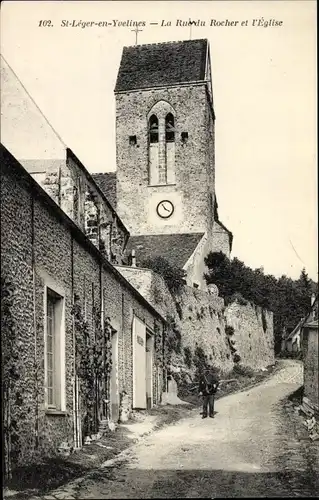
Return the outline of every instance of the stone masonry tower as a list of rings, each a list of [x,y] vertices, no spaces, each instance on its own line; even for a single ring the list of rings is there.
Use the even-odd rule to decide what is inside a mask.
[[[115,89],[116,108],[117,188],[117,211],[132,235],[161,235],[205,232],[209,238],[213,231],[215,196],[214,125],[215,118],[213,105],[209,45],[207,40],[190,40],[184,41],[124,47]]]

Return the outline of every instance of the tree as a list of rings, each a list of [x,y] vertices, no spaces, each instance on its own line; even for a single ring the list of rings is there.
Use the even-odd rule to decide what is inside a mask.
[[[209,284],[214,283],[218,287],[220,295],[226,298],[230,296],[234,293],[234,287],[232,281],[232,275],[230,267],[230,262],[224,253],[220,252],[210,252],[205,259],[205,263],[209,270],[204,276],[208,285]]]
[[[147,259],[141,262],[141,267],[143,267],[151,269],[158,274],[162,276],[165,282],[171,293],[175,294],[179,292],[185,284],[185,280],[186,272],[182,269],[178,267],[173,266],[165,259],[161,257],[156,257],[152,259]]]
[[[281,342],[282,333],[284,328],[294,328],[300,320],[310,312],[311,296],[314,291],[318,289],[318,285],[310,280],[304,268],[302,271],[298,280],[294,280],[284,275],[277,279],[271,275],[265,275],[263,268],[253,270],[236,258],[229,260],[225,255],[220,252],[211,252],[205,259],[205,263],[209,271],[205,275],[206,282],[216,284],[219,290],[219,294],[225,299],[225,303],[231,302],[234,298],[241,297],[248,301],[274,312],[274,319],[275,350],[279,353]]]
[[[311,305],[312,287],[311,281],[308,276],[306,272],[305,268],[303,268],[300,275],[299,279],[295,283],[296,303],[298,314],[301,317],[307,315],[310,310]]]

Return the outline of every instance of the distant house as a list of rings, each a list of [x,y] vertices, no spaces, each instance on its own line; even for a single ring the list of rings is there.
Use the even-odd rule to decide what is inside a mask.
[[[318,297],[313,293],[311,300],[311,308],[309,313],[305,317],[301,318],[297,324],[294,328],[287,328],[284,333],[282,337],[281,351],[287,353],[296,354],[300,353],[302,349],[303,335],[303,328],[306,323],[317,317],[318,313]]]
[[[294,328],[287,328],[283,337],[282,342],[282,352],[295,353],[299,353],[301,348],[301,329],[302,325],[306,318],[302,318],[297,324]]]
[[[304,386],[303,403],[308,403],[319,417],[319,383],[318,362],[319,354],[318,331],[318,318],[304,324],[302,328],[302,334],[303,342],[302,342],[304,366]]]

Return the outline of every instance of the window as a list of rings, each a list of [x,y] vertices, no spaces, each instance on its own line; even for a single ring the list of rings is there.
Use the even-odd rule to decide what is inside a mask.
[[[47,407],[49,409],[62,410],[62,394],[61,390],[62,376],[64,369],[61,353],[61,340],[62,312],[63,298],[52,290],[47,287],[46,298],[46,340],[45,365],[46,369]]]
[[[129,136],[129,144],[132,145],[136,145],[137,141],[136,135],[132,135],[134,136]]]
[[[175,126],[175,112],[172,106],[166,101],[157,101],[150,111],[147,118],[148,130],[148,162],[149,184],[154,186],[158,185],[175,184],[175,135],[176,131]]]
[[[181,137],[182,143],[186,144],[188,140],[188,132],[182,132]]]
[[[172,113],[168,113],[165,120],[165,132],[166,142],[174,142],[175,138],[174,119],[174,115],[173,117]]]
[[[156,116],[157,115],[152,115],[149,120],[149,139],[150,143],[158,143],[158,137],[159,139],[158,130],[158,120]]]

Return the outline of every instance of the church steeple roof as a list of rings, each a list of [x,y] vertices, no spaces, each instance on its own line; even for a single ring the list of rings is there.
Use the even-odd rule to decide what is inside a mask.
[[[115,92],[119,92],[149,88],[160,87],[174,85],[181,83],[195,82],[205,80],[205,75],[208,46],[208,42],[205,38],[196,40],[191,40],[124,47],[116,84],[115,88]]]

